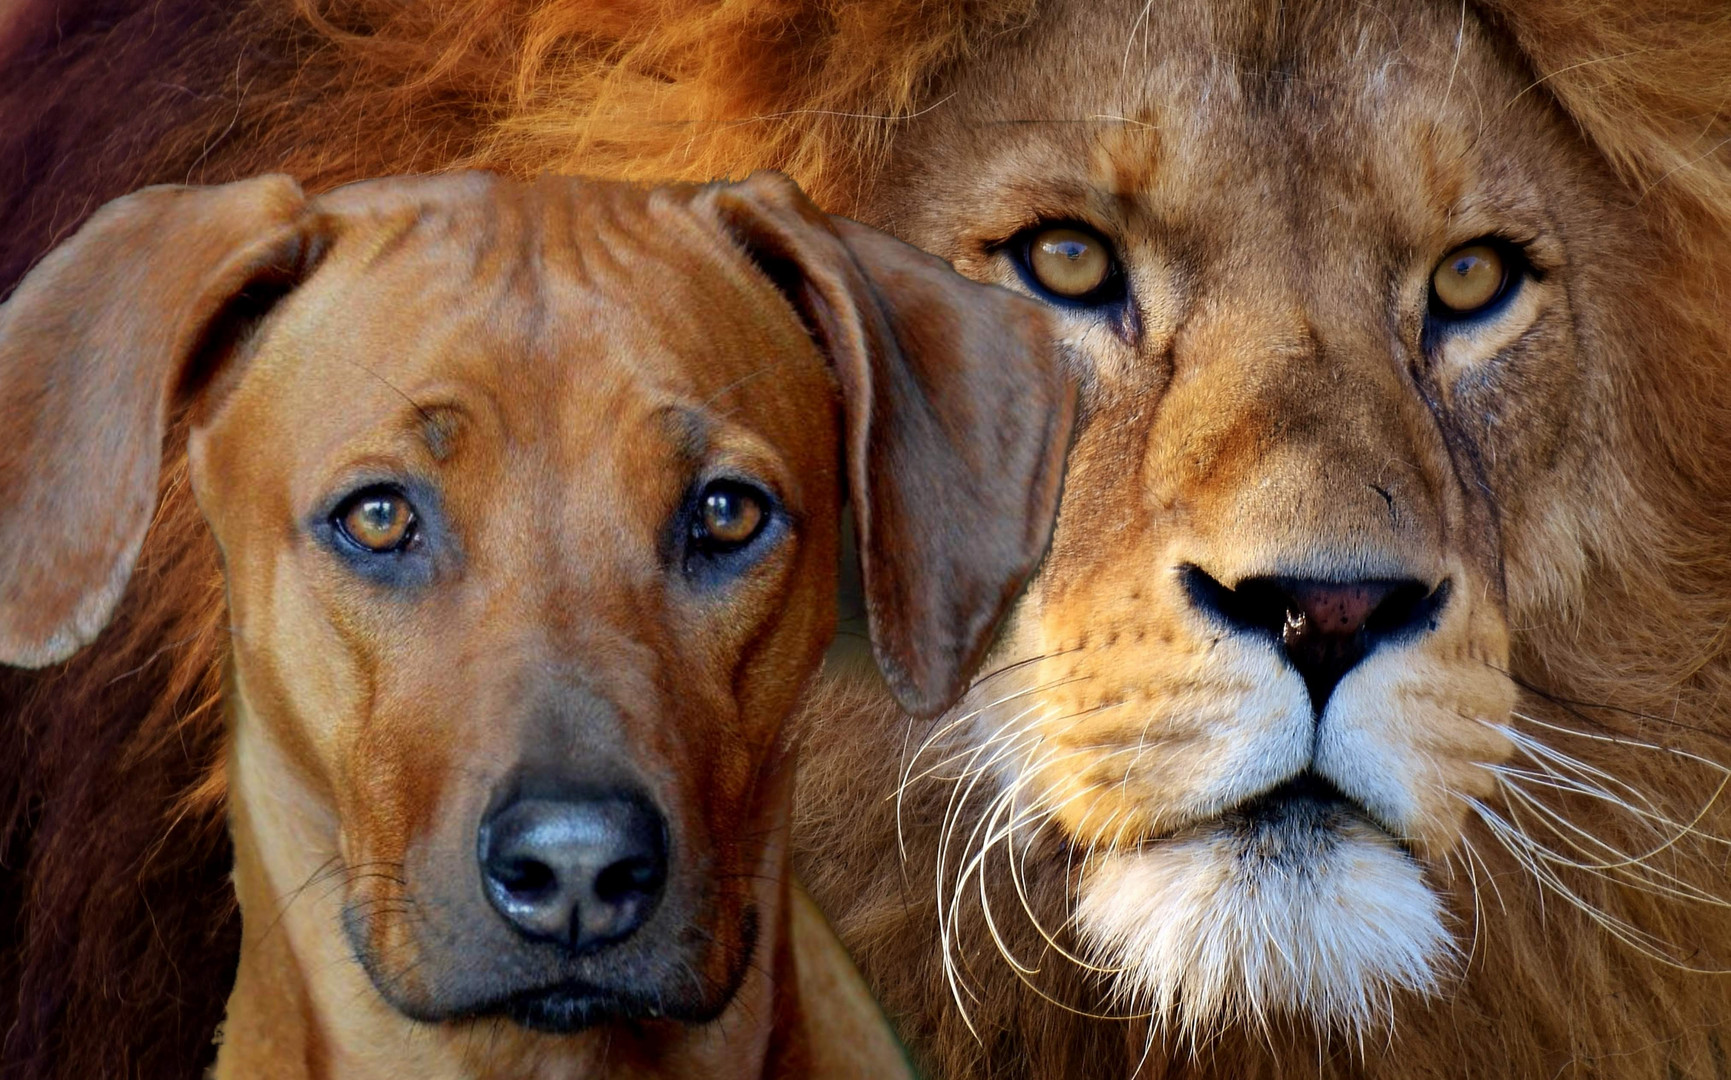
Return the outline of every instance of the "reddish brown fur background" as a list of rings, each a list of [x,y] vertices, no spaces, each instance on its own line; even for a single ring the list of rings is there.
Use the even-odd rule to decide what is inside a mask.
[[[229,847],[222,812],[220,679],[226,632],[215,551],[187,488],[178,445],[168,449],[164,499],[120,616],[96,645],[62,668],[34,673],[0,671],[0,760],[18,763],[0,783],[0,1077],[190,1077],[207,1064],[238,948],[238,921],[228,880]],[[93,2],[24,7],[0,69],[0,172],[10,178],[0,199],[0,289],[8,290],[37,258],[104,201],[149,182],[224,179],[284,167],[325,183],[439,164],[431,134],[410,146],[411,132],[445,131],[455,121],[432,107],[412,126],[388,105],[334,89],[346,73],[318,65],[310,37],[241,12],[202,2],[150,4]],[[331,111],[377,131],[377,136],[319,148],[305,133],[342,130]],[[230,18],[258,34],[257,45],[230,29]]]
[[[286,0],[23,0],[0,36],[0,291],[103,201],[150,181],[212,182],[280,168],[318,189],[361,176],[480,163],[531,173],[551,164],[598,173],[703,177],[766,165],[786,168],[831,209],[848,210],[896,116],[926,106],[931,75],[968,54],[974,40],[1016,26],[1027,3],[779,1],[721,7],[676,1],[459,0],[435,16],[422,7],[353,0],[297,7]],[[211,549],[176,467],[167,470],[169,492],[120,619],[93,649],[60,670],[0,676],[0,760],[13,763],[0,788],[0,1078],[195,1076],[221,1012],[237,939],[228,896],[218,760],[221,592]],[[1731,251],[1731,115],[1731,31],[1714,0],[1648,6],[1609,0],[1509,0],[1487,12],[1523,49],[1544,92],[1568,108],[1664,229],[1677,283],[1667,331],[1690,360],[1641,407],[1668,421],[1658,426],[1654,499],[1675,516],[1653,526],[1652,546],[1626,557],[1621,600],[1657,613],[1645,630],[1621,635],[1619,656],[1578,656],[1573,626],[1561,625],[1520,666],[1549,669],[1558,684],[1668,712],[1681,679],[1703,721],[1713,722],[1731,693],[1725,626],[1731,578],[1723,543],[1731,485],[1722,402],[1727,350],[1723,313]],[[1100,1039],[1105,1028],[1074,1028],[1073,1038]]]

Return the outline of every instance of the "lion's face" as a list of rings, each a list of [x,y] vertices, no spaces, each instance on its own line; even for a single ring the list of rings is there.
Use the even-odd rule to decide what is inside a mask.
[[[1130,1001],[1189,1026],[1283,1010],[1348,1025],[1368,1018],[1392,987],[1428,988],[1448,962],[1456,929],[1444,881],[1475,803],[1495,793],[1494,767],[1510,757],[1511,638],[1529,617],[1568,606],[1587,559],[1581,538],[1624,494],[1600,455],[1623,300],[1639,270],[1626,214],[1578,137],[1464,10],[1448,3],[1399,15],[1342,4],[1231,11],[1228,5],[1127,5],[1111,15],[1079,1],[1001,46],[897,139],[866,216],[950,259],[966,274],[1045,297],[1062,310],[1085,397],[1050,558],[957,723],[1002,794],[988,838],[1058,830],[1073,853],[1077,927]]]

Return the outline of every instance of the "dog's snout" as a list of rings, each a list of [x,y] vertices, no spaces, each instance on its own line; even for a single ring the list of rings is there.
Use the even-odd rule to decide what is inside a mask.
[[[518,800],[493,815],[482,827],[479,854],[483,886],[492,905],[519,933],[531,939],[558,943],[578,953],[590,952],[628,937],[648,920],[661,896],[667,876],[666,831],[662,817],[644,798],[626,793],[587,798]]]
[[[1417,579],[1364,579],[1341,582],[1283,577],[1248,577],[1230,589],[1196,567],[1188,567],[1183,579],[1193,605],[1238,629],[1267,632],[1277,636],[1290,663],[1304,679],[1315,712],[1319,717],[1339,680],[1381,642],[1425,630],[1448,598],[1448,581],[1434,588]]]

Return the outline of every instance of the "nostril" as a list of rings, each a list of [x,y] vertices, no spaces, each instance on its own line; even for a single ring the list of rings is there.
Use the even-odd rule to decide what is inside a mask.
[[[1319,717],[1339,680],[1381,642],[1428,630],[1449,597],[1448,581],[1433,587],[1417,579],[1364,579],[1345,582],[1274,576],[1248,578],[1229,588],[1194,565],[1180,570],[1182,582],[1194,606],[1238,630],[1270,633],[1281,643],[1289,661],[1304,679],[1314,711]]]
[[[596,898],[606,904],[624,904],[658,892],[663,884],[664,868],[649,857],[640,857],[623,860],[606,867],[596,877],[594,891]]]
[[[1369,634],[1386,636],[1419,629],[1439,612],[1448,597],[1449,582],[1445,580],[1433,589],[1419,581],[1398,582],[1365,619],[1364,628]]]
[[[503,859],[491,868],[491,875],[503,891],[522,899],[533,899],[551,892],[557,888],[557,878],[551,867],[544,863],[530,859]]]
[[[1286,625],[1288,604],[1284,595],[1271,578],[1246,579],[1236,587],[1227,587],[1196,566],[1185,566],[1181,572],[1183,582],[1194,606],[1240,630],[1260,630],[1279,635]]]

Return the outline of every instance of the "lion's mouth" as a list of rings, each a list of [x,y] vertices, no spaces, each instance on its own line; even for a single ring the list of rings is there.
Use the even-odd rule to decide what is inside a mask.
[[[1158,839],[1173,839],[1198,833],[1229,834],[1244,858],[1283,864],[1310,863],[1324,857],[1356,825],[1374,828],[1408,855],[1412,854],[1407,840],[1360,802],[1347,795],[1325,777],[1308,769],[1270,788],[1248,798],[1208,820],[1199,821]]]
[[[1272,788],[1250,798],[1223,813],[1222,820],[1253,830],[1272,828],[1322,829],[1336,824],[1343,814],[1355,814],[1368,818],[1370,812],[1347,796],[1329,780],[1310,770],[1306,770]]]
[[[1451,951],[1439,897],[1425,884],[1422,866],[1396,837],[1324,777],[1306,771],[1164,839],[1099,860],[1078,901],[1075,918],[1123,998],[1181,1025],[1199,1029],[1235,1016],[1304,1015],[1320,1023],[1362,1030],[1379,1013],[1393,988],[1434,991]]]

